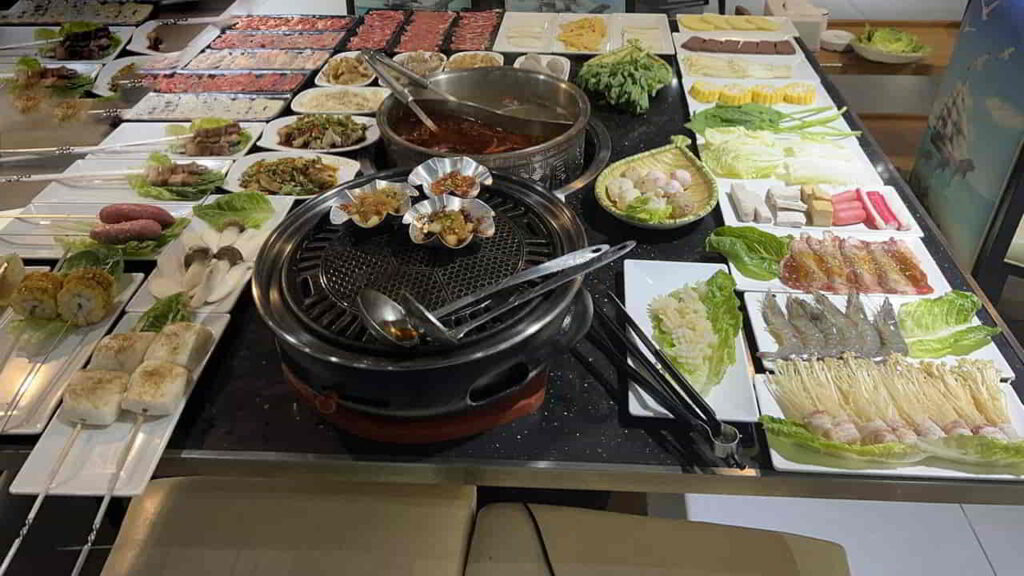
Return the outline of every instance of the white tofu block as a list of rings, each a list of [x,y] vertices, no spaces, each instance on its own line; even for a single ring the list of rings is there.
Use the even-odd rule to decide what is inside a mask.
[[[178,365],[192,372],[206,355],[213,343],[214,335],[209,328],[201,324],[186,322],[181,322],[166,326],[156,337],[147,352],[145,358],[145,362],[165,362]]]
[[[146,361],[136,369],[132,375],[121,405],[123,409],[139,414],[158,416],[168,415],[174,412],[183,398],[190,377],[188,370],[173,363]]]
[[[63,399],[62,417],[69,422],[100,426],[110,425],[116,420],[121,409],[121,402],[131,377],[125,372],[101,370],[79,370],[72,377],[64,392]]]
[[[806,225],[806,214],[803,212],[785,210],[781,210],[776,213],[775,225],[782,227],[788,227],[799,228]]]
[[[93,353],[89,368],[95,370],[111,370],[132,373],[144,360],[145,355],[157,333],[147,332],[130,332],[107,335],[98,343]]]
[[[761,224],[771,224],[773,220],[772,214],[767,205],[762,201],[755,209],[755,222]]]
[[[790,189],[785,186],[779,185],[775,185],[768,189],[765,201],[768,206],[776,216],[778,218],[777,214],[783,210],[800,211],[805,211],[808,207],[801,201],[799,189]],[[784,225],[778,223],[776,220],[776,225]]]
[[[754,219],[755,215],[756,202],[755,193],[743,184],[739,183],[733,183],[731,187],[729,195],[735,211],[737,218],[740,222],[750,222]]]

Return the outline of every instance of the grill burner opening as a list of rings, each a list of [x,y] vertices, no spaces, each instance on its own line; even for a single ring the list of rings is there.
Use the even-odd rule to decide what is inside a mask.
[[[497,194],[485,187],[479,197],[495,211],[496,234],[490,238],[476,240],[466,248],[455,250],[439,247],[417,246],[410,241],[404,225],[393,217],[374,229],[362,229],[349,222],[333,226],[325,216],[292,254],[285,275],[285,296],[306,323],[328,339],[345,346],[381,353],[399,353],[378,342],[363,327],[357,311],[356,298],[362,288],[373,288],[395,299],[402,290],[408,291],[429,309],[435,309],[487,286],[493,285],[523,269],[544,262],[565,252],[548,220],[537,214],[531,206],[509,195]],[[473,331],[463,339],[464,344],[485,337],[496,329],[528,313],[541,299],[537,299]],[[449,325],[456,326],[484,313],[505,299],[499,297],[490,303],[457,316]],[[425,348],[441,350],[444,346],[432,344]]]

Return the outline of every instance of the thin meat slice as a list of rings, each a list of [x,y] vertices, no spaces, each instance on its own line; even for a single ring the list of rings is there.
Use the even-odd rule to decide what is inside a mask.
[[[886,252],[898,271],[902,274],[913,287],[916,294],[929,294],[934,291],[925,272],[921,267],[916,256],[904,241],[892,238],[883,243]]]
[[[849,291],[851,282],[851,271],[844,259],[841,252],[839,238],[832,234],[826,232],[822,239],[807,238],[808,246],[819,256],[823,266],[823,271],[827,277],[834,293],[845,293]]]
[[[868,247],[879,271],[879,279],[884,293],[895,294],[916,294],[916,289],[900,269],[899,265],[892,259],[884,243],[880,242],[871,242]]]
[[[847,266],[852,272],[856,291],[863,293],[877,293],[881,291],[881,287],[878,277],[879,273],[875,262],[870,253],[867,242],[854,238],[846,238],[841,240],[841,250]]]
[[[813,251],[807,243],[807,235],[803,235],[791,241],[788,255],[783,260],[781,264],[781,280],[786,287],[807,291],[815,290],[830,291],[831,287],[819,256]]]

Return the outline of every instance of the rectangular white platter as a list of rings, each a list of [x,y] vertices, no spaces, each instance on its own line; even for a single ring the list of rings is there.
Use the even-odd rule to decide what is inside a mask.
[[[624,46],[628,38],[627,34],[630,28],[645,28],[652,29],[657,39],[652,43],[643,42],[651,51],[657,54],[672,55],[675,51],[673,44],[667,16],[663,14],[645,13],[617,13],[612,15],[609,33],[610,37],[610,50],[615,50]]]
[[[815,103],[810,105],[777,104],[772,107],[784,112],[792,113],[809,108],[827,106],[835,108],[835,104],[819,80],[769,79],[744,78],[740,79],[718,78],[701,78],[703,82],[722,86],[736,84],[748,87],[752,87],[760,85],[766,85],[778,88],[791,83],[800,82],[815,85],[817,96]],[[683,85],[687,100],[688,108],[691,115],[704,109],[712,107],[717,103],[707,103],[698,101],[690,96],[690,89],[697,80],[690,76],[683,81]]]
[[[745,292],[743,296],[758,351],[764,353],[774,352],[779,348],[768,330],[760,310],[766,292]],[[963,358],[993,361],[1003,379],[1012,380],[1015,374],[995,343],[990,343]],[[869,319],[873,320],[876,312],[881,306],[886,297],[881,295],[861,295],[861,299],[867,312]],[[930,297],[890,295],[889,299],[897,313],[901,305]],[[778,300],[784,311],[786,298],[794,297],[812,301],[813,297],[807,294],[779,294]],[[827,295],[841,310],[845,310],[846,295]],[[948,363],[955,363],[959,356],[947,356],[936,360]],[[774,362],[770,360],[762,360],[766,369],[774,370]],[[976,316],[970,324],[982,324]]]
[[[793,228],[753,222],[740,222],[736,214],[735,207],[731,197],[731,184],[739,181],[729,181],[729,186],[719,188],[719,205],[726,225],[735,226],[754,226],[777,235],[793,234],[806,230],[820,231],[825,230],[870,239],[911,236],[923,237],[923,231],[910,214],[898,192],[890,186],[872,186],[867,189],[881,192],[885,197],[888,205],[893,209],[903,211],[912,221],[911,230],[875,230],[862,223],[848,226],[815,227]],[[764,197],[770,187],[783,183],[775,180],[749,180],[743,182],[747,187]],[[820,185],[820,189],[833,195],[859,187],[863,188],[870,185],[852,186]]]
[[[133,142],[152,140],[167,137],[167,127],[172,126],[178,126],[189,127],[189,122],[126,122],[118,125],[99,145],[114,145]],[[89,154],[90,158],[98,157],[109,158],[146,158],[151,152],[159,152],[167,154],[173,159],[178,161],[197,160],[201,158],[178,154],[169,153],[169,142],[105,150]],[[250,141],[241,149],[234,154],[227,156],[216,156],[208,158],[215,159],[238,159],[245,155],[256,143],[267,123],[259,122],[240,122],[242,129],[248,132],[251,137]]]
[[[183,47],[179,50],[174,52],[166,52],[156,51],[149,48],[147,36],[159,27],[164,25],[164,21],[158,20],[151,20],[139,26],[136,30],[126,48],[130,51],[141,54],[158,55],[174,55],[180,58],[182,66],[194,57],[220,34],[220,29],[215,26],[207,26],[199,30],[193,38]]]
[[[551,52],[565,54],[599,54],[609,51],[611,44],[611,16],[598,14],[582,14],[560,13],[551,28],[552,46]],[[573,50],[568,47],[560,40],[556,37],[560,34],[560,26],[579,20],[593,17],[597,17],[604,21],[606,28],[606,33],[605,37],[601,42],[597,50],[591,51],[581,51]]]
[[[107,317],[103,321],[90,326],[69,329],[67,334],[48,356],[46,346],[33,358],[23,356],[16,350],[5,365],[0,368],[0,402],[4,407],[0,414],[0,420],[7,418],[7,409],[22,382],[26,381],[22,398],[16,407],[4,434],[32,435],[41,433],[57,407],[64,389],[74,371],[82,367],[97,343],[107,332],[129,300],[137,291],[143,280],[145,274],[134,273],[123,275],[119,286],[120,290]],[[0,330],[0,354],[6,355],[16,343],[17,339],[6,330],[15,315],[11,312]],[[45,358],[46,363],[38,363]]]
[[[688,71],[684,63],[685,56],[690,55],[708,56],[722,58],[733,57],[759,64],[791,65],[791,73],[789,77],[783,78],[771,78],[775,80],[802,81],[818,81],[818,75],[800,52],[794,55],[756,55],[701,52],[691,52],[680,47],[685,38],[679,33],[673,33],[673,41],[683,80],[696,78],[708,80],[732,81],[732,78],[725,78],[695,75]]]
[[[131,187],[127,178],[116,179],[92,180],[85,179],[50,182],[34,199],[34,203],[111,203],[134,202],[149,203],[155,200],[138,195]],[[66,170],[64,174],[135,170],[142,172],[145,168],[147,161],[143,158],[86,158],[75,162]],[[221,159],[189,159],[182,162],[193,161],[219,172],[226,174],[233,161]],[[181,200],[180,203],[193,204],[194,201]],[[173,202],[167,199],[160,202]]]
[[[493,50],[500,52],[523,53],[541,53],[553,51],[554,46],[554,38],[557,34],[557,14],[553,13],[521,12],[507,12],[502,20],[498,34],[494,43]],[[526,42],[515,39],[516,32],[521,33],[529,30],[534,41]]]
[[[109,62],[122,50],[129,41],[135,28],[128,26],[110,26],[110,31],[121,39],[121,44],[102,59],[96,60],[68,60],[64,61],[40,57],[39,50],[43,45],[32,46],[7,50],[0,53],[0,60],[15,60],[22,56],[33,56],[47,63],[90,62]],[[36,41],[35,32],[38,29],[60,30],[58,26],[0,26],[0,45],[4,46],[32,42]]]
[[[122,411],[117,421],[108,427],[84,427],[52,485],[51,494],[70,496],[103,496],[115,470],[118,458],[124,445],[128,440],[135,420],[135,414]],[[214,344],[194,373],[184,397],[173,414],[159,418],[149,418],[142,425],[114,491],[115,497],[130,497],[138,495],[144,490],[158,463],[195,384],[226,328],[231,316],[224,314],[197,315],[196,320],[214,331]],[[75,427],[67,423],[59,410],[36,444],[11,486],[11,494],[39,494],[59,454]],[[129,313],[118,324],[113,333],[130,332],[142,314]]]
[[[768,442],[773,467],[778,471],[789,472],[846,475],[921,478],[1020,481],[1022,477],[1009,474],[977,474],[959,470],[935,467],[915,463],[895,468],[873,468],[851,469],[830,467],[817,464],[795,462],[784,457],[772,447],[772,441],[769,437]],[[782,412],[767,386],[764,375],[756,375],[755,380],[755,388],[761,411],[765,415],[783,418]],[[1001,383],[1007,403],[1011,422],[1019,435],[1024,435],[1024,406],[1008,383]]]
[[[31,220],[21,219],[15,216],[0,218],[0,251],[17,253],[23,258],[60,258],[66,251],[55,241],[55,237],[69,234],[87,237],[88,226],[89,220],[56,219],[52,220]],[[21,214],[70,215],[96,215],[108,204],[102,203],[33,203],[21,210]],[[175,203],[154,203],[149,203],[162,207],[177,218],[191,217],[191,204]],[[155,254],[142,258],[129,258],[136,260],[155,260]]]
[[[65,21],[69,12],[80,6],[91,4],[86,0],[66,0],[55,2],[48,0],[19,0],[6,11],[0,11],[0,21],[13,24],[46,24]],[[106,24],[136,24],[142,22],[151,15],[154,6],[143,3],[137,3],[135,17],[131,18],[124,16],[112,18],[109,15],[98,19],[90,17],[98,14],[86,12],[76,14],[76,20],[98,22]],[[94,6],[98,10],[102,10],[102,6]]]
[[[246,277],[244,282],[223,299],[215,303],[204,305],[194,310],[198,313],[227,313],[231,311],[244,290],[249,288],[250,272]],[[288,196],[266,196],[274,207],[276,213],[261,228],[262,232],[268,235],[280,224],[290,210],[295,198]],[[143,312],[149,309],[156,300],[149,288],[152,278],[150,274],[142,288],[128,304],[126,311],[131,312]],[[203,231],[211,229],[208,224],[194,216],[188,228],[201,235]],[[179,244],[183,240],[179,238],[174,241]],[[207,201],[213,201],[217,197],[211,197]]]
[[[135,121],[190,121],[195,118],[206,116],[220,117],[240,121],[268,121],[278,116],[289,102],[289,97],[219,93],[177,94],[167,94],[150,92],[141,98],[135,106],[121,113],[121,119]],[[254,103],[241,103],[245,100],[250,100]]]
[[[951,289],[949,283],[920,238],[914,237],[901,237],[896,239],[905,242],[916,257],[921,268],[924,272],[933,291],[925,296],[937,296],[943,294]],[[742,275],[730,262],[730,269],[736,281],[738,291],[751,291],[787,293],[801,293],[805,291],[786,287],[779,278],[767,281],[755,280]],[[872,241],[885,240],[885,237],[866,238],[861,235],[848,235],[840,232],[837,237],[855,237]],[[811,229],[804,229],[799,233],[806,233],[813,237],[821,237],[822,233]]]
[[[48,62],[46,65],[51,67],[62,66],[72,69],[80,74],[95,80],[102,67],[102,64],[91,62],[74,62],[60,63]],[[17,66],[17,60],[0,60],[0,80],[5,80],[7,76],[14,76]]]
[[[632,260],[625,260],[624,265],[625,306],[628,312],[646,334],[653,339],[653,326],[647,311],[648,304],[655,298],[692,283],[706,280],[718,271],[727,271],[726,267],[720,264]],[[759,417],[752,386],[753,366],[743,334],[742,329],[736,338],[736,362],[726,370],[723,380],[705,397],[720,419],[734,421],[752,422]],[[629,389],[629,410],[631,415],[640,417],[671,418],[670,414],[643,392],[631,383]]]
[[[687,28],[682,24],[682,19],[683,13],[676,16],[678,26],[681,33],[713,35],[717,33],[726,34],[733,38],[756,39],[762,39],[766,34],[771,35],[772,38],[780,36],[787,37],[798,37],[799,33],[789,18],[769,16],[765,17],[779,24],[779,29],[774,31],[758,30],[726,30],[698,31]]]

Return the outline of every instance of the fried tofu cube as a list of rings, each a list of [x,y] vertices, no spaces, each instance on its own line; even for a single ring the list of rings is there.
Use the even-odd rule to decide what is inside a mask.
[[[179,322],[167,326],[156,336],[148,350],[145,357],[146,362],[165,362],[175,364],[185,368],[191,372],[198,366],[212,345],[214,336],[212,331],[207,327],[197,323],[185,322]]]
[[[95,370],[110,370],[131,373],[143,362],[147,351],[157,334],[150,332],[130,332],[113,334],[104,337],[97,345],[93,353],[89,368]]]
[[[62,417],[72,423],[79,423],[98,426],[108,426],[116,420],[121,409],[121,402],[129,383],[130,377],[126,372],[103,370],[79,370],[72,377],[63,395]]]

